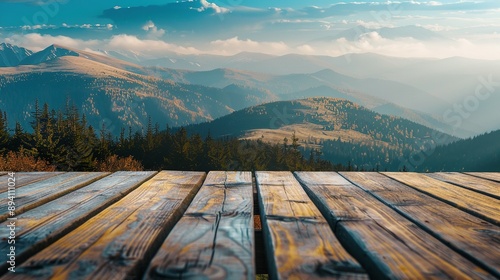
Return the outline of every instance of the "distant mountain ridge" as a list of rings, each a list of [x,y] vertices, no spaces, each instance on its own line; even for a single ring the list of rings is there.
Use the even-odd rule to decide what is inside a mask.
[[[60,57],[67,56],[81,56],[78,52],[70,50],[61,46],[57,45],[52,45],[47,48],[39,52],[35,53],[24,59],[18,65],[34,65],[50,61]]]
[[[8,43],[0,43],[0,67],[9,67],[18,66],[20,63],[22,61],[33,54],[33,51],[20,47],[12,45]]]

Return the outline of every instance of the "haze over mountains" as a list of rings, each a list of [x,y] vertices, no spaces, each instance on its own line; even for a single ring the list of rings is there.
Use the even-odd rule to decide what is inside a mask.
[[[350,89],[385,99],[404,107],[427,113],[441,120],[448,119],[447,124],[453,126],[456,135],[465,137],[500,128],[500,124],[492,116],[497,115],[496,108],[500,102],[500,60],[482,60],[458,57],[442,59],[428,58],[401,58],[384,56],[370,53],[362,54],[349,54],[337,57],[292,54],[279,56],[245,52],[232,56],[196,55],[181,55],[173,53],[165,58],[153,60],[143,60],[136,55],[136,63],[152,66],[195,71],[209,71],[215,69],[231,69],[278,76],[284,75],[317,73],[328,69],[345,76],[341,78],[343,83],[349,83]],[[476,95],[488,96],[482,99],[475,98]],[[351,79],[361,79],[363,83],[359,83]],[[463,113],[461,107],[470,108]],[[318,82],[317,86],[326,84]],[[336,87],[342,87],[337,82]],[[211,82],[215,87],[217,83]]]
[[[118,59],[118,53],[110,51],[83,51],[54,44],[35,54],[29,50],[2,43],[0,53],[4,67],[0,68],[0,109],[13,116],[26,127],[36,99],[41,103],[47,102],[54,108],[63,108],[68,99],[82,109],[93,126],[100,127],[104,122],[115,127],[132,126],[135,130],[144,127],[150,118],[161,125],[177,126],[213,120],[237,110],[267,102],[315,97],[320,96],[346,99],[379,113],[406,118],[417,123],[461,137],[471,136],[500,128],[496,115],[499,95],[490,93],[487,100],[477,100],[478,106],[465,117],[457,112],[456,104],[461,105],[475,95],[456,85],[461,85],[466,89],[476,89],[482,81],[484,90],[496,91],[495,75],[500,73],[495,62],[457,58],[441,60],[431,59],[410,59],[394,58],[371,54],[359,54],[337,57],[294,55],[276,56],[253,53],[243,53],[233,56],[183,56],[175,54],[163,61],[165,65],[151,67],[153,61],[140,61],[141,65]],[[197,71],[164,67],[173,65],[182,68],[215,68],[207,71]],[[434,78],[445,69],[449,71]],[[232,68],[217,68],[224,65]]]

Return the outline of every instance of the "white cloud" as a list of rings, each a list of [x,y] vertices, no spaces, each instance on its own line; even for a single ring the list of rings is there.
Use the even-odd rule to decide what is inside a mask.
[[[254,41],[249,39],[241,40],[237,37],[235,37],[225,40],[218,40],[210,42],[210,46],[211,45],[214,52],[223,55],[229,55],[234,54],[245,51],[252,52],[258,52],[270,54],[282,54],[291,51],[289,47],[283,42],[262,42]]]
[[[315,54],[316,52],[316,51],[313,47],[308,44],[303,45],[299,46],[298,45],[297,50],[298,52],[304,54]]]
[[[229,12],[229,9],[225,8],[219,6],[214,3],[211,3],[205,0],[201,0],[200,3],[203,6],[199,8],[198,7],[197,11],[202,12],[210,9],[214,11],[214,12],[218,14],[225,13]]]
[[[141,40],[135,36],[127,35],[117,35],[105,40],[85,40],[75,39],[64,36],[41,35],[37,33],[31,33],[22,35],[20,34],[5,38],[0,37],[0,41],[4,41],[11,44],[25,47],[32,50],[37,51],[41,50],[53,44],[56,44],[72,48],[83,50],[96,50],[100,49],[117,51],[121,50],[132,51],[142,53],[146,53],[154,57],[161,57],[171,52],[175,52],[183,54],[200,54],[201,51],[192,47],[185,47],[174,44],[170,44],[160,40]]]
[[[154,22],[150,20],[144,25],[143,25],[142,29],[147,32],[149,38],[151,39],[160,38],[165,34],[165,30],[163,29],[158,29],[158,28],[154,23]]]
[[[290,53],[339,56],[350,53],[365,53],[369,52],[383,55],[399,57],[429,57],[442,58],[458,56],[481,59],[493,59],[500,60],[498,49],[500,42],[500,34],[491,33],[471,38],[459,37],[453,40],[429,42],[423,42],[410,38],[386,39],[376,32],[369,32],[361,36],[356,40],[350,41],[343,38],[334,41],[324,42],[311,42],[294,47],[280,41],[273,42],[267,41],[257,41],[235,37],[225,40],[217,40],[205,45],[200,45],[196,47],[179,45],[156,39],[141,39],[135,36],[123,34],[114,36],[103,40],[83,40],[62,36],[41,35],[37,33],[19,34],[4,38],[0,37],[0,41],[22,46],[37,51],[47,47],[52,44],[57,44],[83,50],[103,50],[126,51],[146,55],[150,58],[164,57],[173,52],[184,54],[207,54],[232,55],[244,51],[265,53],[279,55]]]
[[[161,40],[141,40],[135,36],[122,34],[114,36],[108,40],[105,41],[103,49],[112,50],[124,50],[137,52],[142,53],[148,53],[149,55],[161,57],[170,52],[176,52],[182,54],[200,54],[201,51],[193,47],[187,47],[181,46],[174,44],[167,43]]]
[[[399,38],[394,40],[381,37],[376,31],[365,34],[355,41],[349,41],[344,38],[339,39],[333,42],[314,46],[318,53],[322,53],[326,55],[338,56],[350,53],[375,53],[388,56],[401,57],[405,57],[444,58],[456,56],[480,59],[496,60],[500,60],[500,54],[498,51],[498,41],[492,42],[480,43],[462,38],[451,41],[422,42],[411,38]]]
[[[76,39],[65,36],[59,36],[43,35],[36,33],[31,33],[23,35],[19,34],[3,39],[5,41],[12,44],[22,46],[31,50],[38,51],[43,49],[53,44],[56,44],[78,49],[91,48],[98,47],[100,42],[97,40],[84,40]]]

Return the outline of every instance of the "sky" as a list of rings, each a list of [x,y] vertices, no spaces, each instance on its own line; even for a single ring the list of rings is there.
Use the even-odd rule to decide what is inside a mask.
[[[22,46],[37,51],[54,43],[85,50],[105,50],[136,54],[146,58],[165,57],[172,53],[232,55],[241,52],[258,52],[276,55],[282,55],[290,53],[339,56],[348,53],[376,53],[384,55],[402,57],[434,57],[441,58],[458,56],[481,59],[500,59],[500,0],[444,0],[438,1],[416,0],[407,1],[353,0],[333,1],[315,0],[191,0],[187,1],[145,0],[138,1],[126,0],[0,0],[0,41]]]

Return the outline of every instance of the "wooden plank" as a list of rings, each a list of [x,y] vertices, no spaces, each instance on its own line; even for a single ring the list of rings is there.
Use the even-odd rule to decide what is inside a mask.
[[[164,171],[158,174],[117,202],[99,213],[80,226],[24,262],[15,272],[4,276],[10,279],[47,279],[51,278],[66,279],[116,279],[139,278],[143,270],[170,230],[183,213],[203,182],[206,173],[198,172],[186,172]]]
[[[500,182],[500,172],[466,172],[465,174],[482,178],[498,182]]]
[[[460,173],[452,172],[447,173],[431,173],[426,175],[432,178],[459,186],[486,195],[493,197],[500,200],[500,183]]]
[[[252,189],[252,174],[248,172],[209,172],[204,184],[183,216],[171,232],[152,261],[149,267],[144,279],[255,279],[254,250],[253,208]]]
[[[372,278],[409,279],[447,278],[456,279],[494,279],[495,277],[456,252],[381,202],[371,195],[348,181],[337,173],[321,172],[297,172],[297,177],[313,200],[318,206],[329,222],[340,240],[367,270]]]
[[[16,189],[27,185],[30,184],[56,176],[65,173],[63,172],[16,172],[14,176],[15,178],[15,185]],[[0,177],[0,182],[7,182],[7,179],[12,177],[8,175],[5,175]],[[8,188],[2,188],[1,190],[0,188],[0,193],[6,192]]]
[[[68,193],[91,183],[111,173],[104,172],[72,172],[70,173],[66,173],[24,186],[24,187],[15,190],[15,198],[14,200],[16,205],[15,214],[17,215],[55,199]],[[8,208],[8,197],[3,197],[0,201],[0,222],[4,221],[9,217]]]
[[[323,278],[327,279],[368,278],[359,264],[342,246],[333,233],[330,227],[318,209],[310,199],[290,172],[256,172],[256,179],[259,195],[259,199],[263,231],[268,255],[268,271],[271,279],[306,279]]]
[[[342,176],[377,198],[425,230],[432,235],[494,275],[500,278],[500,249],[500,228],[462,211],[448,204],[428,196],[381,174],[375,173],[341,172]]]
[[[16,261],[19,263],[25,260],[31,255],[43,249],[56,240],[77,227],[94,215],[121,198],[137,187],[143,182],[153,176],[157,172],[117,172],[115,173],[84,187],[17,216],[16,231]],[[6,221],[0,225],[0,236],[8,236],[9,229],[7,226],[10,221]],[[10,246],[6,241],[0,244],[0,252],[7,251]],[[7,271],[8,263],[0,263],[0,274]]]
[[[494,198],[447,183],[431,178],[422,174],[410,173],[383,172],[383,174],[415,189],[443,201],[460,209],[496,225],[500,227],[500,209],[498,200]]]

